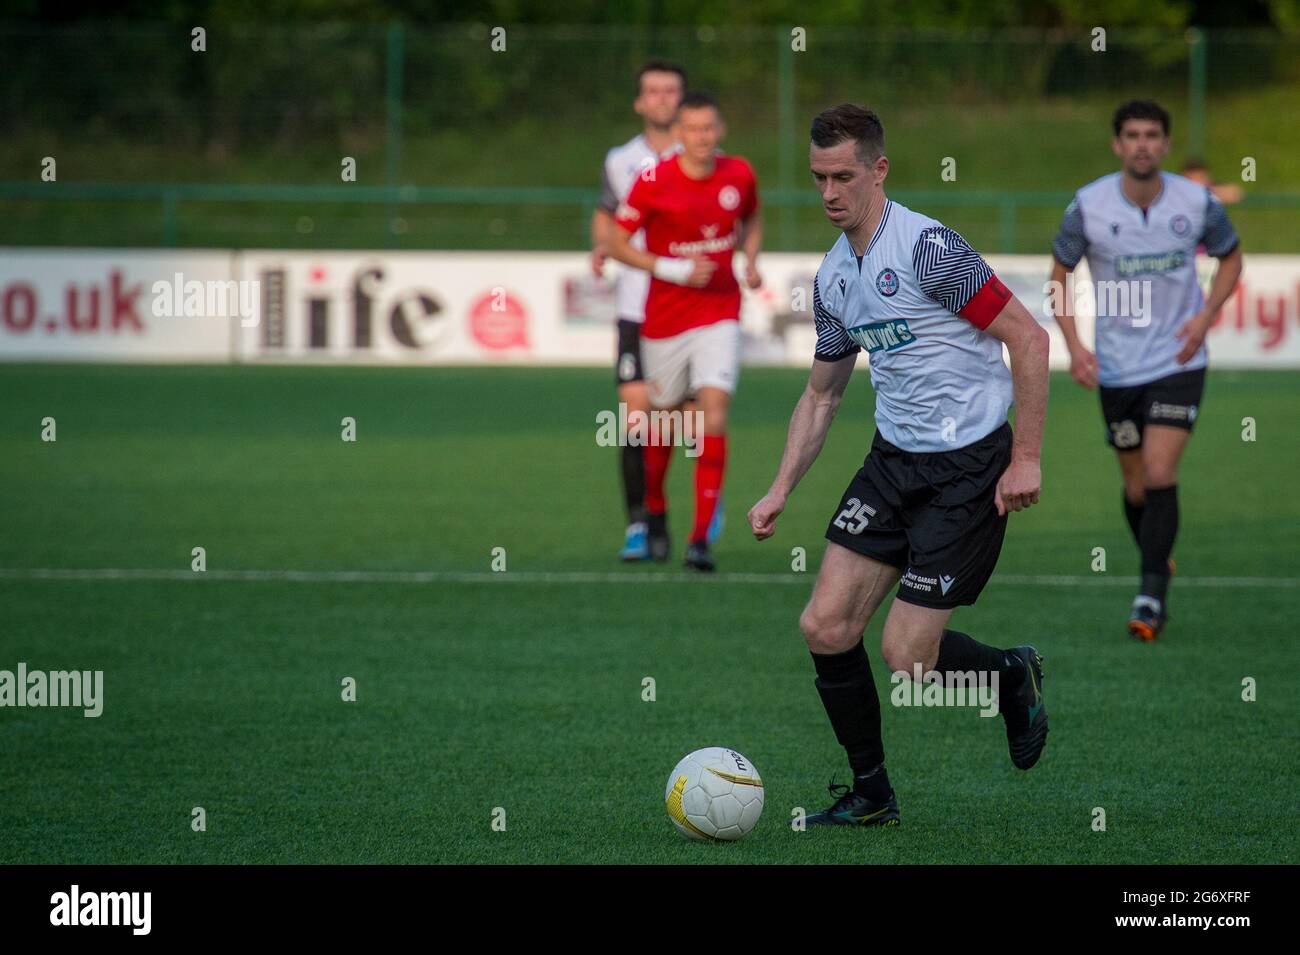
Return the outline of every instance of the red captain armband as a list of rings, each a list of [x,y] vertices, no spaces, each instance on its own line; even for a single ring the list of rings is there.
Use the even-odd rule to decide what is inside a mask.
[[[966,319],[980,330],[985,330],[1003,309],[1011,297],[1011,291],[993,274],[959,312],[960,316]]]

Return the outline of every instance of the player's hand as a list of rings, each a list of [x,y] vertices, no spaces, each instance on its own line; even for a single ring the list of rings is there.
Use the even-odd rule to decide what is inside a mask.
[[[744,276],[747,287],[751,289],[758,289],[762,284],[762,278],[758,271],[755,263],[751,261],[747,261],[745,267]]]
[[[1210,321],[1210,316],[1203,311],[1194,316],[1181,326],[1174,337],[1184,342],[1176,357],[1179,364],[1185,364],[1193,358],[1199,350],[1209,329]]]
[[[1098,366],[1095,354],[1081,346],[1070,352],[1070,375],[1080,385],[1089,389],[1095,388],[1098,383]]]
[[[999,516],[1004,516],[1013,511],[1019,511],[1039,502],[1041,481],[1041,469],[1038,461],[1015,458],[999,480],[995,490],[995,502]]]
[[[694,267],[687,281],[688,286],[701,289],[709,283],[717,265],[713,260],[703,257],[696,257],[692,259]]]
[[[602,277],[605,264],[607,260],[607,254],[603,247],[597,247],[592,250],[590,258],[590,263],[593,274],[597,277]]]
[[[753,534],[757,540],[764,540],[772,536],[775,532],[776,519],[784,509],[786,502],[785,497],[774,492],[770,492],[749,510],[748,518]]]

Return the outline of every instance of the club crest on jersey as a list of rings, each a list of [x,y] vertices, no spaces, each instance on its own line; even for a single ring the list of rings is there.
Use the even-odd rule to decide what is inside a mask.
[[[1187,216],[1183,214],[1177,214],[1171,218],[1169,225],[1171,232],[1175,235],[1181,237],[1186,236],[1190,230],[1191,226],[1191,222]]]
[[[905,319],[896,319],[848,329],[848,333],[853,340],[870,353],[893,350],[914,342],[916,337],[911,333],[908,323]]]
[[[886,297],[891,297],[896,294],[899,288],[899,280],[896,272],[893,268],[886,267],[880,271],[876,279],[876,285],[879,293]]]
[[[740,203],[740,194],[738,189],[730,184],[722,188],[718,195],[718,203],[724,210],[731,211],[737,209]]]

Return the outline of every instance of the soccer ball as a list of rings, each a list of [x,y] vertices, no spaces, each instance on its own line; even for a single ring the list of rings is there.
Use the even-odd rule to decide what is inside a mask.
[[[724,747],[709,747],[692,752],[679,762],[668,778],[665,799],[668,814],[679,831],[687,838],[702,841],[735,841],[754,829],[763,809],[764,793],[761,777],[751,762],[738,752]]]

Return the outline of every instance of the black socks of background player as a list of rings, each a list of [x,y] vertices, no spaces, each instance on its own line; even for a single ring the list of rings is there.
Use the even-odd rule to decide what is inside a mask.
[[[1000,695],[1002,699],[1008,699],[1003,693],[1018,689],[1025,675],[1024,667],[1020,658],[1000,649],[980,643],[964,633],[951,630],[944,630],[941,637],[935,671],[941,674],[978,672],[998,674]]]
[[[1148,489],[1141,519],[1139,542],[1142,558],[1141,568],[1142,574],[1140,593],[1159,599],[1164,605],[1170,576],[1169,563],[1179,524],[1179,513],[1176,484],[1165,488]]]
[[[1135,503],[1130,500],[1125,491],[1124,498],[1124,509],[1126,518],[1129,525],[1135,542],[1141,548],[1141,524],[1145,507],[1145,503]]]
[[[1146,489],[1144,503],[1136,504],[1124,496],[1125,515],[1140,551],[1142,577],[1139,593],[1157,598],[1164,606],[1170,576],[1169,562],[1179,523],[1179,511],[1177,497],[1177,484],[1166,488]]]
[[[645,491],[645,472],[644,453],[641,446],[626,444],[621,450],[621,466],[626,506],[629,524],[646,522]]]
[[[860,639],[855,646],[841,653],[825,654],[811,653],[817,674],[815,683],[838,741],[846,750],[854,776],[854,789],[874,803],[885,803],[893,792],[883,765],[884,756],[882,739],[880,702],[863,644]]]

